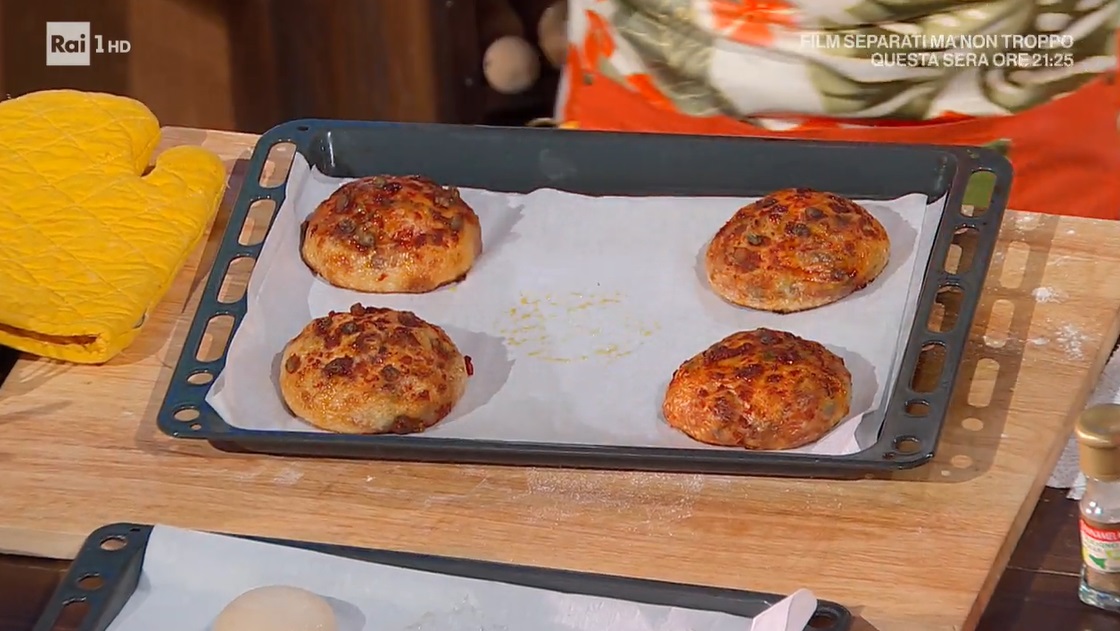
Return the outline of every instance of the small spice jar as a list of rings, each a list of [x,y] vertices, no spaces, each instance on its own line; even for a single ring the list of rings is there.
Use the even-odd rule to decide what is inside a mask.
[[[1082,556],[1082,568],[1079,595],[1081,602],[1107,611],[1120,612],[1120,405],[1107,404],[1092,407],[1084,411],[1077,422],[1075,432],[1079,446],[1080,468],[1086,478],[1085,492],[1080,502],[1080,525]]]

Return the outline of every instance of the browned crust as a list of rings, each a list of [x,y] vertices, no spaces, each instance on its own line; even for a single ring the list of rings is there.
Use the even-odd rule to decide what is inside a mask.
[[[343,185],[317,207],[302,227],[301,254],[306,264],[326,281],[338,287],[370,293],[423,293],[464,278],[483,248],[479,218],[461,198],[457,188],[440,186],[428,178],[412,176],[376,176],[359,179]]]
[[[697,441],[709,444],[758,450],[779,450],[797,448],[819,440],[849,414],[851,402],[851,376],[842,359],[820,344],[786,332],[761,328],[732,334],[685,362],[675,371],[665,394],[663,413],[669,424]]]
[[[766,196],[742,208],[717,232],[707,250],[705,258],[706,271],[712,288],[721,298],[735,305],[781,313],[801,311],[833,303],[868,285],[884,270],[890,255],[889,235],[879,221],[860,205],[839,195],[807,189],[784,189]]]
[[[347,312],[332,312],[309,323],[282,351],[279,381],[282,397],[294,414],[316,427],[332,432],[356,434],[394,433],[399,434],[422,432],[447,416],[465,392],[470,362],[441,328],[426,322],[411,312],[355,305]]]

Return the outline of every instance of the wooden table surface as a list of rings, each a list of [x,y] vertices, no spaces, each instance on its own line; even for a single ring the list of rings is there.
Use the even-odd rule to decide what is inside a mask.
[[[842,602],[862,617],[856,629],[912,631],[974,629],[1011,554],[1071,426],[1115,339],[1120,323],[1120,223],[1010,213],[973,331],[953,410],[934,463],[892,479],[845,482],[278,458],[220,453],[201,442],[169,440],[155,428],[154,418],[187,326],[254,136],[168,128],[163,145],[202,144],[221,154],[234,175],[217,227],[152,316],[134,347],[104,367],[83,367],[26,359],[19,362],[0,392],[0,474],[7,488],[0,496],[0,551],[61,558],[71,557],[89,531],[107,522],[128,521],[414,551],[777,592],[808,586],[821,597]]]

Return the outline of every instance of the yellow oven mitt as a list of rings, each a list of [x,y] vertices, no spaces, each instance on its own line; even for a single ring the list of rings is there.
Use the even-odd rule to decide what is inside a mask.
[[[79,363],[104,363],[134,341],[149,310],[160,300],[214,216],[224,190],[226,170],[218,157],[198,147],[177,147],[162,153],[149,173],[144,174],[160,138],[159,122],[143,104],[120,96],[68,91],[43,91],[0,102],[0,344],[37,355]]]

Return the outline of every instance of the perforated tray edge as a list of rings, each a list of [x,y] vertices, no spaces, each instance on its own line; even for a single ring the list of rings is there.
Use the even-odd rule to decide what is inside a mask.
[[[567,593],[582,594],[652,604],[723,612],[743,616],[755,616],[783,597],[776,595],[747,591],[497,563],[458,558],[253,537],[244,538],[310,550],[369,562],[443,574],[533,587]],[[152,526],[118,522],[99,528],[88,537],[32,631],[52,631],[66,607],[83,602],[88,609],[74,631],[105,631],[123,608],[137,587]],[[804,630],[848,631],[853,623],[851,614],[843,605],[819,600],[815,619]]]
[[[266,133],[257,144],[219,252],[157,419],[161,431],[174,437],[207,439],[221,449],[291,455],[495,464],[843,478],[916,467],[933,459],[1006,207],[1012,175],[1011,164],[996,151],[983,148],[923,145],[887,145],[593,132],[342,121],[300,120],[283,124]],[[354,131],[366,134],[411,134],[416,141],[501,144],[507,166],[525,162],[513,153],[533,135],[540,151],[532,156],[539,161],[526,190],[546,186],[594,194],[613,192],[612,181],[627,180],[614,186],[642,186],[648,194],[749,195],[741,189],[710,182],[712,169],[695,170],[678,178],[692,182],[686,186],[648,171],[655,167],[680,172],[684,151],[730,151],[742,163],[764,156],[776,176],[768,191],[805,181],[806,176],[789,174],[780,154],[792,154],[791,165],[831,150],[860,151],[866,161],[859,169],[879,174],[882,180],[901,183],[902,190],[859,196],[889,198],[921,189],[933,200],[949,195],[927,265],[914,320],[898,374],[883,412],[885,419],[876,444],[860,452],[843,456],[700,449],[669,449],[503,442],[403,436],[352,436],[303,432],[249,431],[227,425],[204,400],[209,385],[192,385],[186,380],[197,372],[220,373],[225,355],[212,362],[200,362],[194,357],[210,318],[224,314],[234,318],[234,330],[246,312],[246,299],[228,304],[217,302],[218,292],[230,262],[242,257],[256,258],[263,243],[243,247],[237,239],[252,203],[268,198],[281,205],[286,182],[267,189],[259,186],[258,179],[273,145],[289,142],[322,171],[347,176],[347,157],[333,149]],[[579,187],[563,180],[574,170],[565,162],[564,149],[578,141],[584,159],[590,143],[604,168],[611,162],[603,152],[652,157],[640,184],[629,170],[603,174],[603,169],[584,169]],[[462,186],[486,187],[489,170],[483,158],[467,161],[455,159],[456,152],[434,151],[429,156],[452,154],[453,164],[432,164],[425,172],[453,169],[456,174],[442,177]],[[916,393],[909,382],[922,351],[933,344],[945,350],[943,370],[932,393]],[[963,291],[959,315],[950,331],[935,332],[926,328],[939,291],[953,286]],[[960,211],[969,178],[976,172],[992,172],[996,180],[987,210],[974,218]],[[970,268],[954,275],[943,268],[955,234],[964,228],[978,232]],[[633,144],[646,143],[676,149],[672,162],[659,163],[656,150]],[[928,173],[898,172],[899,166],[920,159],[931,167]],[[836,186],[802,185],[842,192],[851,172],[833,177]],[[199,416],[187,422],[176,419],[177,412],[194,408]],[[912,414],[907,407],[916,402],[924,405],[925,414]],[[843,156],[833,155],[829,165],[842,162]],[[829,175],[814,171],[813,176],[828,181]]]

